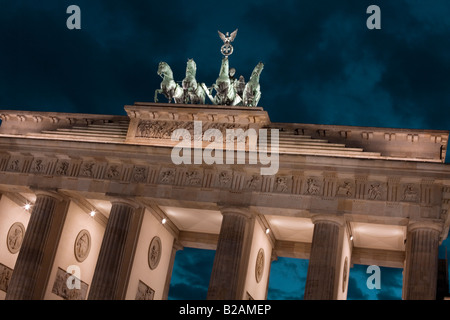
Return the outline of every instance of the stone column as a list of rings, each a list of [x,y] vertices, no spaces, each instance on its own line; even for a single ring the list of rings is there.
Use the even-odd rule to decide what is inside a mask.
[[[249,227],[249,221],[252,215],[247,209],[233,207],[231,208],[225,208],[221,209],[223,218],[213,265],[207,297],[208,300],[238,300],[242,298],[242,294],[241,290],[246,265],[244,255]]]
[[[406,257],[404,273],[403,294],[403,299],[408,300],[436,300],[436,295],[438,268],[438,256],[439,238],[442,228],[440,225],[430,222],[415,222],[408,225],[408,230],[406,248]]]
[[[341,255],[342,247],[344,219],[336,216],[321,215],[313,216],[314,229],[307,275],[304,298],[306,300],[332,300],[337,298],[338,283],[339,277]]]
[[[17,259],[6,296],[6,300],[22,300],[41,299],[44,293],[46,281],[42,282],[47,279],[51,266],[50,259],[52,258],[57,246],[57,242],[53,241],[54,229],[59,229],[63,226],[54,226],[54,220],[61,221],[61,216],[65,216],[65,211],[58,210],[60,202],[64,199],[61,196],[54,192],[37,191],[35,204],[33,205],[30,218]]]
[[[176,252],[183,249],[183,246],[175,239],[173,244],[172,249],[171,255],[168,268],[165,285],[162,298],[163,300],[167,300],[169,292],[171,279],[175,260]]]
[[[88,300],[112,300],[121,299],[117,296],[123,291],[119,284],[123,282],[121,270],[126,262],[124,258],[126,255],[127,240],[129,233],[133,226],[133,219],[138,206],[131,202],[126,200],[113,200],[111,209],[100,250],[89,293]]]

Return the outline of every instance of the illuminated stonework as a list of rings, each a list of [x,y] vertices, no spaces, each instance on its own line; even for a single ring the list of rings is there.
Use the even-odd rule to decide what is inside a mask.
[[[384,266],[404,269],[404,299],[434,299],[437,279],[437,248],[447,236],[450,224],[450,168],[445,161],[449,132],[439,130],[417,130],[271,122],[268,113],[261,107],[151,103],[136,103],[125,107],[126,116],[10,111],[0,110],[0,230],[7,244],[0,248],[1,279],[0,299],[69,299],[64,283],[73,269],[86,290],[75,298],[96,299],[166,299],[177,250],[187,247],[216,250],[207,299],[266,299],[271,261],[279,257],[309,259],[305,299],[346,299],[351,264]],[[191,164],[175,164],[170,154],[178,142],[171,139],[171,130],[194,128],[194,121],[201,121],[203,128],[216,129],[232,143],[243,143],[244,148],[229,153],[235,160],[233,164],[196,162],[195,151],[203,152],[211,147],[212,138],[188,139],[194,145]],[[226,129],[246,130],[275,129],[279,132],[279,169],[274,175],[262,175],[260,170],[269,164],[261,162],[250,163],[246,136],[226,137]],[[223,157],[227,157],[226,141],[222,141]],[[37,272],[31,280],[27,272],[31,268]],[[21,240],[22,230],[16,222],[27,228]]]

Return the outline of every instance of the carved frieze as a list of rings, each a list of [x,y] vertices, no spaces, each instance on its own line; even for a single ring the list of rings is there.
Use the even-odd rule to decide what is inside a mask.
[[[33,163],[32,163],[30,171],[33,173],[40,174],[44,174],[47,166],[48,165],[46,160],[44,159],[34,159]]]
[[[365,195],[365,199],[370,200],[386,200],[387,191],[387,187],[385,183],[381,182],[373,181],[371,181],[367,183],[367,191]]]
[[[106,172],[105,173],[105,177],[106,179],[117,180],[120,178],[121,171],[122,169],[120,165],[118,164],[110,164],[107,168]]]
[[[140,120],[136,128],[135,138],[158,139],[170,139],[174,131],[178,129],[185,129],[185,133],[189,132],[189,135],[183,136],[183,139],[192,140],[196,138],[199,140],[203,140],[203,134],[210,129],[215,129],[221,132],[226,141],[231,141],[229,135],[228,137],[226,129],[233,129],[240,128],[244,131],[248,129],[248,126],[238,126],[237,124],[225,122],[202,122],[202,136],[194,135],[194,121],[172,121],[150,120]],[[237,136],[238,141],[245,138]],[[210,138],[206,137],[205,141],[210,141]]]
[[[354,188],[355,190],[355,185],[353,181],[346,180],[344,181],[343,181],[337,185],[336,196],[338,197],[353,198],[355,193]]]
[[[58,267],[56,276],[55,281],[52,288],[52,293],[56,294],[66,300],[85,300],[87,295],[88,288],[88,284],[82,281],[73,275]],[[70,284],[72,279],[72,285],[69,289],[68,283],[68,279]],[[77,288],[76,283],[80,284],[79,285],[79,289]]]
[[[132,182],[141,183],[146,181],[147,175],[147,168],[142,166],[135,166],[133,169],[132,178]]]
[[[278,176],[275,180],[274,191],[277,192],[283,193],[287,193],[290,191],[291,177],[282,177]]]
[[[232,181],[233,175],[231,171],[222,171],[218,173],[218,178],[217,183],[219,187],[223,188],[227,188],[231,187],[231,183]]]
[[[59,175],[64,176],[68,175],[68,173],[70,162],[66,160],[59,160],[56,166],[55,174]]]
[[[0,263],[0,290],[7,292],[9,284],[13,271],[14,270]]]
[[[260,191],[262,182],[262,176],[258,174],[255,174],[245,178],[244,188],[251,191]]]
[[[404,186],[403,184],[403,189],[402,200],[408,202],[418,202],[419,200],[419,191],[417,186],[412,184],[405,184]]]
[[[20,172],[21,170],[22,162],[20,158],[11,158],[9,162],[7,167],[7,171],[14,172]]]
[[[135,300],[153,300],[154,298],[155,290],[154,290],[146,284],[140,280],[139,279],[138,288],[136,294]]]
[[[92,177],[94,176],[94,172],[95,162],[91,161],[89,162],[83,162],[80,170],[79,175],[85,177]]]
[[[184,173],[184,184],[188,186],[201,186],[202,182],[202,172],[197,170],[190,170]]]
[[[305,193],[307,195],[313,195],[317,196],[321,195],[322,185],[322,181],[320,181],[320,179],[316,177],[310,177],[306,179]]]
[[[159,182],[165,184],[174,184],[175,180],[176,170],[173,168],[163,168],[160,172],[159,178]]]

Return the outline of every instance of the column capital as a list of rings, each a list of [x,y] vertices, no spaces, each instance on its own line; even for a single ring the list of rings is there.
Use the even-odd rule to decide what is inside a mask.
[[[242,216],[249,219],[250,218],[254,216],[254,213],[248,207],[234,206],[225,206],[227,205],[221,206],[219,204],[219,209],[222,215],[229,215]]]
[[[34,189],[35,190],[33,190],[36,196],[47,196],[53,198],[58,201],[62,201],[64,200],[64,196],[56,191],[56,190]]]
[[[111,196],[109,200],[113,205],[116,204],[124,204],[129,206],[135,209],[137,209],[142,206],[137,202],[132,200],[133,199],[118,197],[120,196]]]
[[[413,221],[409,223],[407,227],[408,232],[413,231],[419,229],[431,229],[441,233],[443,229],[443,227],[442,223],[440,223],[432,221]]]
[[[337,224],[339,227],[344,226],[345,222],[345,220],[343,216],[334,215],[320,214],[316,214],[318,215],[313,215],[311,219],[314,225],[315,224],[321,222],[327,222]]]

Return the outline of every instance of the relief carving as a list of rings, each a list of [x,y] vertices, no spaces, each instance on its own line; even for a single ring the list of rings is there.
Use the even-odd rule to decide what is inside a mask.
[[[371,184],[368,190],[368,199],[371,200],[380,200],[382,196],[382,188],[380,184],[381,183],[375,183]]]
[[[196,186],[200,185],[202,180],[199,172],[197,171],[189,171],[185,173],[185,177],[186,177],[185,183],[190,186]]]
[[[58,267],[58,268],[54,284],[53,283],[52,293],[56,294],[66,300],[85,300],[87,295],[88,288],[88,284],[75,277],[75,276]],[[69,289],[67,283],[69,277],[73,280],[80,283],[80,290],[75,287],[73,289]]]
[[[32,168],[34,173],[42,173],[44,170],[45,169],[45,165],[43,164],[43,160],[39,159],[36,159],[34,163]]]
[[[12,269],[0,263],[0,290],[7,292],[9,284],[13,271]]]
[[[283,192],[283,193],[288,191],[289,187],[288,186],[288,178],[286,177],[277,177],[275,181],[275,191],[279,192]]]
[[[244,126],[240,127],[234,124],[230,123],[212,122],[202,123],[202,134],[199,138],[194,133],[194,122],[172,121],[158,121],[144,120],[139,122],[135,136],[137,138],[160,139],[171,139],[172,133],[177,129],[184,129],[190,133],[183,136],[183,139],[188,140],[192,140],[196,138],[200,141],[203,140],[203,133],[210,129],[217,129],[226,137],[226,141],[234,141],[234,133],[227,132],[227,129],[233,129],[240,128],[244,131],[238,133],[237,141],[245,141],[246,137],[244,133],[248,128],[248,126]],[[206,137],[204,141],[210,141],[212,137]]]
[[[20,159],[15,159],[11,161],[8,167],[8,170],[11,171],[17,172],[20,171]]]
[[[93,168],[95,164],[94,162],[87,162],[89,163],[84,163],[81,170],[81,174],[82,176],[91,177],[93,176]]]
[[[257,255],[255,266],[255,275],[257,283],[259,283],[261,280],[264,270],[264,249],[262,248],[260,248]]]
[[[18,222],[15,222],[10,228],[7,235],[7,247],[9,251],[13,254],[17,253],[20,249],[24,237],[25,231],[25,229],[22,223]]]
[[[79,233],[76,238],[74,245],[74,250],[75,256],[78,262],[83,262],[87,257],[89,253],[91,246],[91,239],[90,234],[87,230],[83,229]]]
[[[306,180],[307,185],[306,190],[306,194],[311,195],[319,195],[320,193],[320,186],[313,177]]]
[[[252,190],[256,190],[260,188],[261,184],[261,180],[262,180],[260,175],[253,175],[247,180],[246,184],[246,188]]]
[[[169,184],[173,184],[175,180],[175,169],[165,169],[161,171],[160,176],[160,182],[163,183]]]
[[[159,263],[161,257],[162,247],[161,241],[159,237],[155,236],[151,241],[148,252],[148,262],[149,266],[152,270],[156,269]]]
[[[134,167],[133,172],[133,181],[136,182],[144,182],[146,179],[146,167]]]
[[[109,179],[118,179],[120,176],[120,172],[119,165],[110,165],[106,173],[106,177]]]
[[[61,175],[67,175],[67,173],[69,166],[69,162],[67,161],[63,161],[58,164],[58,168],[56,170],[56,174]]]
[[[232,178],[232,174],[227,171],[222,171],[219,175],[219,185],[222,187],[226,187],[230,185]]]
[[[410,202],[414,202],[418,201],[418,193],[416,189],[413,185],[409,184],[405,186],[403,196],[404,194],[403,200],[406,201]]]
[[[155,291],[143,282],[140,279],[139,282],[138,287],[136,295],[135,300],[153,300]]]
[[[352,197],[353,195],[353,190],[354,188],[352,183],[347,181],[343,184],[338,186],[336,194],[336,196],[348,197]]]

